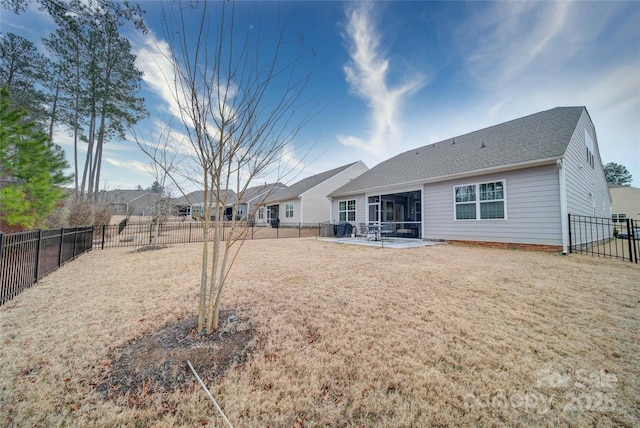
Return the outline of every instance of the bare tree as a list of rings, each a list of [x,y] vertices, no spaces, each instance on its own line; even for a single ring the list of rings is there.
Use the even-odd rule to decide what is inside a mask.
[[[139,136],[134,128],[130,128],[130,134],[140,148],[151,160],[149,171],[154,178],[155,192],[152,185],[152,192],[156,194],[153,207],[152,216],[152,229],[150,245],[155,247],[157,244],[161,224],[165,222],[167,217],[170,213],[171,208],[170,203],[170,193],[168,186],[169,176],[173,174],[177,174],[179,163],[178,153],[172,150],[177,146],[171,123],[160,123],[157,134],[145,139]]]
[[[209,334],[218,327],[221,295],[231,269],[243,244],[247,229],[246,224],[237,220],[238,205],[251,182],[270,174],[280,179],[292,169],[283,160],[300,130],[310,117],[308,100],[303,97],[313,71],[315,51],[306,50],[302,36],[290,41],[285,39],[284,25],[278,25],[276,36],[264,44],[259,29],[252,26],[242,35],[237,28],[235,3],[218,2],[217,16],[208,10],[213,3],[202,2],[198,4],[173,3],[166,6],[164,12],[165,32],[170,48],[169,60],[173,67],[172,75],[164,76],[171,87],[175,111],[184,127],[184,136],[171,151],[181,157],[184,162],[180,171],[166,171],[178,189],[184,194],[184,178],[191,178],[202,186],[204,193],[203,245],[198,308],[198,330]],[[224,216],[219,214],[229,203],[232,208],[231,220],[224,226]],[[199,17],[199,26],[187,26],[189,13]],[[152,152],[157,164],[163,164],[157,152]],[[217,28],[210,32],[210,22],[218,22]],[[235,200],[228,199],[234,191]]]

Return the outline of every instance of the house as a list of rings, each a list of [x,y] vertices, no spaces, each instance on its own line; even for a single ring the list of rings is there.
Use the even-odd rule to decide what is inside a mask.
[[[231,220],[234,206],[240,219],[245,219],[257,210],[257,206],[261,204],[269,195],[278,190],[286,188],[284,184],[278,182],[256,186],[245,189],[239,201],[238,196],[233,190],[229,189],[226,193],[226,199],[224,193],[218,210],[224,215],[226,220]],[[204,191],[201,190],[192,192],[179,198],[174,199],[172,203],[175,212],[180,215],[201,217],[204,212]],[[224,210],[221,206],[224,201]]]
[[[202,214],[201,210],[204,200],[204,191],[198,190],[200,191],[194,191],[180,197],[174,198],[171,201],[173,211],[178,215],[189,217],[199,216]]]
[[[226,204],[225,214],[229,220],[232,215],[234,206],[236,207],[237,215],[241,219],[245,220],[256,216],[259,208],[269,196],[280,190],[288,188],[281,182],[277,182],[246,188],[242,194],[241,199],[237,201],[237,197],[229,198]]]
[[[172,200],[173,211],[178,215],[189,217],[202,218],[204,214],[204,202],[205,190],[197,190]],[[232,190],[228,190],[226,194],[226,200],[236,201],[236,193]],[[215,216],[215,212],[218,211],[221,215],[224,214],[224,208],[220,202],[217,210],[212,207],[212,216]],[[223,201],[225,198],[224,193],[222,197]]]
[[[594,125],[585,107],[558,107],[408,151],[383,162],[331,193],[333,223],[345,217],[354,224],[385,222],[392,235],[432,240],[459,241],[499,246],[525,248],[536,247],[543,249],[568,251],[568,214],[610,217],[611,200],[602,167]]]
[[[628,186],[624,186],[608,183],[609,191],[611,195],[612,201],[611,218],[613,223],[620,222],[626,223],[626,219],[632,219],[636,221],[640,221],[640,188]]]
[[[272,220],[279,219],[281,226],[313,226],[317,227],[319,223],[330,221],[331,202],[327,199],[327,195],[341,186],[355,179],[368,169],[363,162],[357,161],[301,180],[286,188],[278,190],[269,196],[258,210],[255,216],[256,224],[270,224]]]
[[[113,190],[109,191],[101,191],[99,199],[107,204],[113,214],[131,216],[145,216],[152,215],[155,203],[157,202],[158,194],[145,190]]]

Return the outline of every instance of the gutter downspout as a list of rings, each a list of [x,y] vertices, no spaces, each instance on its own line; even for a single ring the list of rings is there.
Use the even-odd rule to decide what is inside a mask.
[[[303,196],[301,195],[299,196],[300,204],[300,218],[299,223],[300,227],[302,226],[304,217],[303,214]]]
[[[562,244],[562,254],[566,255],[568,251],[568,212],[567,205],[566,182],[566,170],[564,164],[564,159],[557,159],[557,165],[559,169],[559,184],[560,200],[561,222]]]

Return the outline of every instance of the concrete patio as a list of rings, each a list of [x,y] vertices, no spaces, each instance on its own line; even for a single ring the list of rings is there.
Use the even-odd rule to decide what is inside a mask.
[[[396,238],[390,238],[376,241],[374,240],[368,240],[363,237],[361,238],[357,237],[353,238],[349,237],[343,238],[317,238],[320,240],[342,244],[360,245],[384,248],[403,249],[445,244],[445,242],[439,241],[425,241],[418,239]]]

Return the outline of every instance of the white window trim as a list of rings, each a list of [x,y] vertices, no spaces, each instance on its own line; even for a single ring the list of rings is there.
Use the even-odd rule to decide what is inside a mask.
[[[453,220],[461,222],[485,221],[504,221],[508,219],[507,210],[507,188],[506,179],[489,179],[473,183],[457,184],[453,185],[452,189],[453,199]],[[503,199],[501,200],[504,204],[504,218],[481,219],[481,212],[480,208],[481,202],[491,202],[489,201],[480,201],[480,191],[479,187],[481,184],[494,183],[496,182],[502,182],[503,186]],[[476,194],[476,201],[473,202],[476,204],[476,219],[456,219],[456,207],[458,204],[456,201],[456,196],[455,191],[457,187],[464,187],[467,186],[474,186]],[[463,202],[459,204],[469,204],[472,202]]]
[[[353,198],[355,199],[350,199],[342,200],[338,202],[338,220],[341,221],[340,219],[340,215],[343,211],[345,214],[345,220],[343,221],[350,222],[355,222],[357,219],[357,199]],[[350,211],[354,213],[354,220],[348,220]],[[349,202],[350,202],[353,201],[354,203],[354,208],[353,210],[349,210]],[[345,210],[340,210],[340,205],[343,201],[345,204]]]
[[[285,218],[293,218],[294,216],[294,209],[295,205],[294,202],[289,202],[285,203]],[[289,210],[288,208],[290,207],[291,209]],[[289,212],[290,210],[290,214],[289,216]]]
[[[613,213],[611,216],[613,224],[614,223],[626,223],[627,216],[626,213]],[[619,216],[623,216],[622,218]]]

